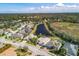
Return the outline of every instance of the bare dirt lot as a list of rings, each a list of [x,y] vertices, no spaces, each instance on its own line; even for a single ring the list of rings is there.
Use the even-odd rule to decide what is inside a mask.
[[[9,48],[0,54],[0,56],[16,56],[15,48],[13,47],[11,47]]]

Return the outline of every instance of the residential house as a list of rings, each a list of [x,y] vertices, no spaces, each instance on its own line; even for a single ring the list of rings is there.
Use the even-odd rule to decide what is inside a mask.
[[[55,40],[51,40],[50,38],[46,37],[42,37],[38,39],[38,44],[41,46],[43,46],[47,48],[51,48],[57,50],[59,50],[62,45],[59,41]]]
[[[14,38],[19,38],[23,39],[23,34],[17,33],[13,34],[10,36]]]
[[[37,36],[33,34],[31,34],[27,36],[23,39],[28,41],[31,40],[33,38],[37,38]]]

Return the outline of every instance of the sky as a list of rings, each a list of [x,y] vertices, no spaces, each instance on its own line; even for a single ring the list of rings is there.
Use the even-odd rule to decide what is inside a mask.
[[[74,12],[79,13],[79,3],[0,3],[0,13],[70,13]]]

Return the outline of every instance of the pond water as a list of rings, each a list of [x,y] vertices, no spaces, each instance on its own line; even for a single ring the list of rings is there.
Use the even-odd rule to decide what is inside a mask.
[[[35,33],[35,34],[39,35],[37,34],[49,35],[47,36],[51,35],[47,30],[44,25],[45,24],[39,24],[37,27],[37,29]]]

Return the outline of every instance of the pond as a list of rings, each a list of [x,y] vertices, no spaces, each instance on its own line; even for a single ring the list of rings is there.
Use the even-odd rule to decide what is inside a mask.
[[[44,35],[50,36],[51,35],[47,30],[44,25],[45,24],[39,24],[37,27],[37,29],[35,33],[37,35],[41,34]]]

